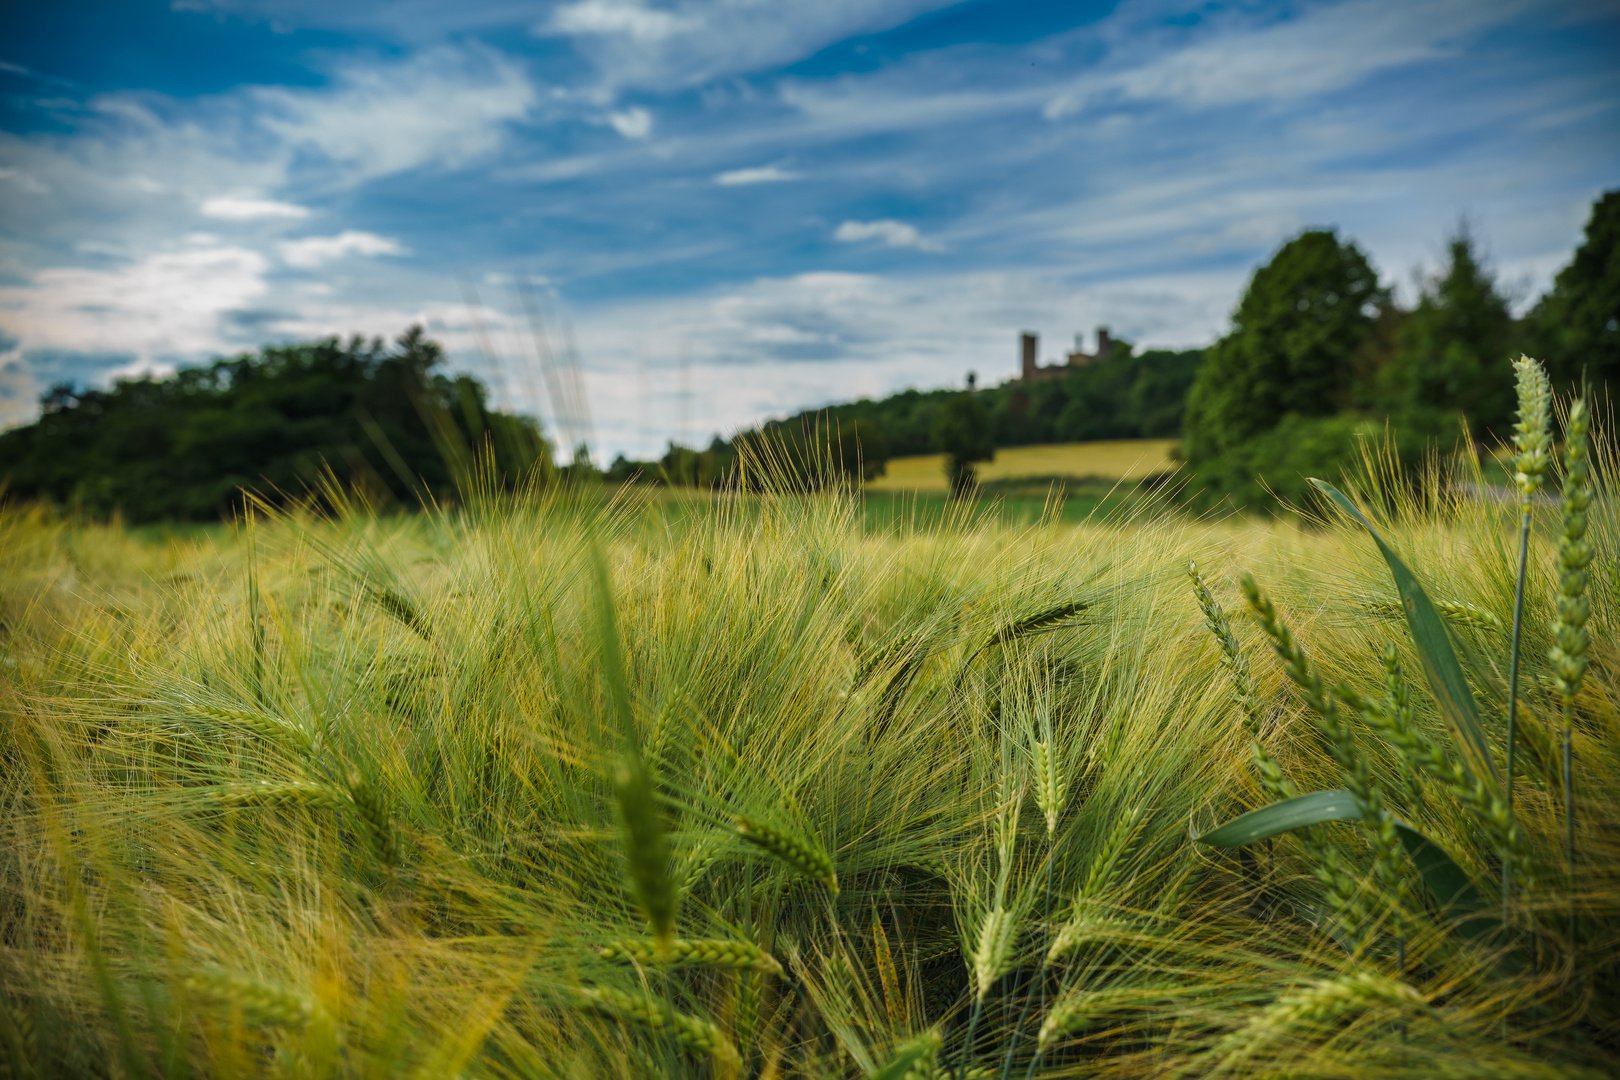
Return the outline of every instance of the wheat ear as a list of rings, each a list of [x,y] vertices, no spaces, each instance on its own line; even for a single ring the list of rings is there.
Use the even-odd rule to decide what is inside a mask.
[[[1249,666],[1227,616],[1208,588],[1194,563],[1189,562],[1188,571],[1207,626],[1222,648],[1222,663],[1228,670],[1233,683],[1234,699],[1241,711],[1241,722],[1251,738],[1251,750],[1262,785],[1270,796],[1279,800],[1289,798],[1296,794],[1296,789],[1261,743],[1263,707],[1258,695]]]
[[[576,993],[582,1005],[593,1009],[620,1021],[634,1023],[655,1032],[671,1031],[677,1043],[691,1050],[706,1054],[732,1070],[739,1066],[740,1058],[734,1045],[716,1025],[704,1019],[675,1011],[668,1004],[640,995],[603,987],[579,988]]]
[[[739,836],[772,855],[796,873],[821,882],[835,895],[839,892],[837,878],[830,856],[817,844],[757,819],[739,816],[735,819]]]
[[[775,975],[783,974],[783,967],[773,956],[750,942],[724,939],[700,940],[673,939],[666,953],[660,955],[656,942],[641,940],[628,939],[612,942],[598,952],[603,959],[632,961],[639,964],[675,967],[701,967],[755,970]]]
[[[240,1009],[245,1019],[254,1024],[300,1030],[327,1020],[324,1011],[314,997],[306,993],[219,971],[207,971],[187,978],[183,984],[188,992],[227,1007]]]
[[[1559,542],[1559,588],[1556,619],[1550,628],[1556,642],[1548,652],[1562,704],[1562,774],[1566,832],[1566,867],[1572,886],[1575,872],[1575,819],[1572,742],[1574,705],[1588,666],[1589,637],[1586,626],[1590,610],[1586,592],[1593,547],[1585,538],[1590,501],[1587,409],[1583,399],[1576,399],[1571,405],[1566,432],[1566,464],[1561,535]],[[1572,944],[1575,930],[1573,905],[1569,919]]]

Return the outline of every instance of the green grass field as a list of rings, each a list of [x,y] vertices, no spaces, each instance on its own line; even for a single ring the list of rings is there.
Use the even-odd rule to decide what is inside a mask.
[[[1061,479],[1078,480],[1135,481],[1177,468],[1169,453],[1177,441],[1162,438],[1011,447],[998,450],[993,461],[976,466],[980,482],[991,485],[1009,482],[1042,483]],[[910,491],[944,493],[948,491],[943,453],[890,459],[883,475],[864,485],[868,492]]]
[[[1518,510],[1443,489],[1374,491],[1380,528],[1432,597],[1436,620],[1409,631],[1391,567],[1354,522],[1191,521],[1142,493],[1027,515],[1012,498],[953,503],[922,494],[676,497],[628,488],[611,501],[557,488],[408,517],[269,515],[242,526],[137,534],[14,506],[0,513],[0,1075],[39,1077],[1554,1077],[1611,1075],[1620,1031],[1620,681],[1613,633],[1620,611],[1615,502],[1602,485],[1590,509],[1589,666],[1567,711],[1549,661],[1558,608],[1559,507],[1535,504],[1510,813],[1503,779]],[[1241,814],[1310,791],[1287,831]],[[1564,805],[1560,743],[1571,723],[1574,817]],[[1032,476],[1067,475],[1030,447]]]

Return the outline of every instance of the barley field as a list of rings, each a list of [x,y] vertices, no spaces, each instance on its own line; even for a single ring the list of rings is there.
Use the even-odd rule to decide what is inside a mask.
[[[1548,1077],[1612,1075],[1620,1029],[1620,689],[1616,510],[1601,469],[1587,510],[1539,498],[1531,506],[1520,669],[1510,663],[1520,520],[1517,504],[1473,502],[1444,472],[1411,487],[1380,482],[1375,461],[1355,494],[1409,577],[1401,579],[1364,525],[1325,501],[1320,520],[1196,521],[1151,504],[1084,523],[1011,525],[967,502],[921,526],[863,527],[857,494],[714,496],[683,507],[559,488],[469,498],[460,509],[382,518],[332,492],[328,513],[265,510],[234,526],[154,538],[15,505],[0,513],[0,1072],[17,1077]]]
[[[1085,479],[1134,481],[1156,474],[1174,471],[1176,463],[1169,455],[1177,440],[1161,439],[1135,439],[1097,442],[1005,447],[997,450],[994,460],[975,467],[980,481],[988,483],[1023,480]],[[868,492],[922,491],[943,493],[948,490],[943,453],[889,459],[885,473],[864,485]]]

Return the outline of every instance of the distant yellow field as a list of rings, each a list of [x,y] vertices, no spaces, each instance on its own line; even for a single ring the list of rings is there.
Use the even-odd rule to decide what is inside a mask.
[[[1168,454],[1176,439],[1141,439],[1010,447],[997,451],[994,461],[977,466],[980,481],[1010,480],[1028,477],[1091,477],[1132,480],[1177,467]],[[865,485],[868,491],[946,491],[947,487],[942,453],[891,459],[885,474]]]

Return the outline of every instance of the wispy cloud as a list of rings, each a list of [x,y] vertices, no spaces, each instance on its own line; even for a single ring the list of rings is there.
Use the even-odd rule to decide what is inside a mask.
[[[280,246],[283,258],[288,265],[300,268],[314,268],[337,259],[355,255],[371,256],[408,254],[408,250],[394,240],[373,233],[357,230],[346,230],[336,235],[310,237],[284,242]]]
[[[651,9],[641,4],[624,0],[582,0],[558,7],[550,22],[550,28],[564,34],[624,35],[636,43],[658,42],[693,26],[693,21],[665,10]]]
[[[892,219],[869,221],[845,221],[838,226],[834,234],[836,240],[847,243],[856,243],[875,240],[893,248],[911,248],[927,252],[944,252],[944,246],[936,241],[926,238],[912,225]]]
[[[786,181],[798,178],[798,174],[774,165],[743,168],[720,172],[714,176],[714,182],[722,186],[741,186]]]
[[[115,269],[59,268],[40,270],[25,284],[0,288],[0,326],[23,343],[23,349],[122,354],[150,364],[202,356],[234,347],[221,324],[225,313],[251,303],[266,294],[268,262],[261,254],[238,246],[214,245],[153,254]]]
[[[651,133],[653,126],[653,118],[646,109],[636,106],[625,110],[609,113],[608,120],[612,127],[621,135],[628,139],[637,140],[646,138]]]
[[[309,90],[262,88],[255,93],[264,115],[261,122],[289,145],[317,153],[338,167],[351,183],[431,165],[456,168],[495,150],[507,125],[524,117],[537,103],[536,91],[516,64],[502,54],[482,46],[437,48],[392,65],[354,65],[339,72],[335,89]]]
[[[290,203],[258,198],[220,196],[205,200],[200,207],[201,213],[206,216],[229,221],[249,221],[269,218],[300,219],[309,217],[309,210],[305,207]]]
[[[1530,0],[1433,0],[1419,4],[1404,0],[1368,0],[1303,8],[1283,20],[1256,25],[1255,15],[1220,17],[1188,35],[1193,40],[1146,56],[1129,49],[1106,70],[1086,73],[1044,107],[1043,114],[1052,120],[1078,112],[1089,101],[1117,95],[1130,99],[1174,101],[1197,109],[1260,101],[1290,102],[1350,86],[1387,69],[1461,54],[1461,42],[1483,28],[1499,24],[1528,7]]]

